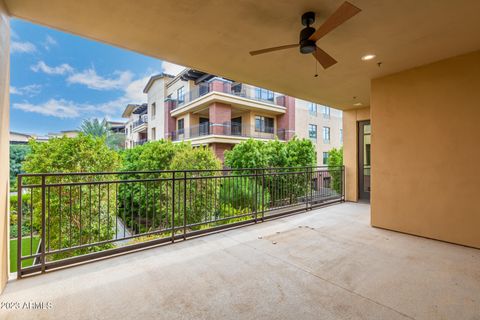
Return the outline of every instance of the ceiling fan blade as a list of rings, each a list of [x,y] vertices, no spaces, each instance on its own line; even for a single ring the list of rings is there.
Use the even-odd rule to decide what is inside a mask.
[[[315,57],[315,58],[322,66],[325,70],[326,69],[337,63],[337,61],[327,53],[321,49],[317,46],[316,49],[317,50],[311,54]]]
[[[317,41],[343,23],[357,14],[362,10],[347,1],[346,1],[320,26],[318,28],[309,38],[309,40]]]
[[[276,51],[292,48],[297,47],[300,45],[298,44],[289,44],[291,45],[286,45],[275,47],[269,48],[253,51],[250,52],[250,56],[251,54],[252,56],[266,53]]]

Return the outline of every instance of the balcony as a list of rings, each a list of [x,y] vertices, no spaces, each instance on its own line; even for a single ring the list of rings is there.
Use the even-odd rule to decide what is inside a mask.
[[[172,116],[176,117],[188,111],[198,110],[215,101],[218,101],[233,105],[237,105],[251,109],[257,109],[271,112],[274,114],[281,114],[285,113],[285,107],[276,103],[274,94],[265,96],[255,93],[255,87],[242,84],[232,86],[230,82],[213,83],[201,84],[197,86],[189,92],[185,94],[183,98],[172,100],[171,109]]]
[[[143,138],[133,142],[135,147],[136,146],[142,145],[148,142],[148,139],[147,138]]]
[[[134,121],[132,125],[133,127],[133,132],[137,132],[144,131],[147,129],[148,121],[148,115],[146,114],[142,115],[141,115],[138,120]]]
[[[171,141],[178,141],[196,139],[211,136],[222,136],[237,139],[245,139],[249,138],[262,139],[273,139],[277,138],[280,140],[285,140],[285,130],[279,129],[275,132],[274,127],[267,127],[260,131],[256,131],[255,126],[228,123],[222,124],[216,124],[208,122],[202,124],[193,126],[182,130],[173,131],[170,135]]]
[[[370,227],[370,206],[365,204],[344,203],[245,227],[134,253],[26,279],[10,281],[0,299],[3,302],[40,302],[51,303],[51,309],[35,310],[0,310],[6,319],[138,319],[157,319],[166,317],[174,319],[390,319],[477,319],[480,304],[478,297],[480,280],[478,276],[479,250]]]

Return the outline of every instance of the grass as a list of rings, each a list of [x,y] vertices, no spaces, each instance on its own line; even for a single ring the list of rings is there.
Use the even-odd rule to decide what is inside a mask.
[[[17,272],[17,239],[10,239],[10,272]],[[31,241],[30,237],[23,237],[22,240],[22,255],[30,255],[30,251]],[[37,250],[40,241],[40,237],[34,235],[33,240],[33,245],[32,254],[35,254]],[[28,259],[22,261],[22,267],[32,266],[34,259]]]

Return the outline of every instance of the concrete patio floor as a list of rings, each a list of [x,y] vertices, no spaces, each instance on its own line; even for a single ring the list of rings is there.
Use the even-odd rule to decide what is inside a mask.
[[[480,250],[369,227],[369,205],[345,203],[259,224],[147,250],[21,280],[11,281],[0,298],[0,302],[51,302],[52,308],[48,310],[0,310],[0,319],[383,319],[480,319]]]

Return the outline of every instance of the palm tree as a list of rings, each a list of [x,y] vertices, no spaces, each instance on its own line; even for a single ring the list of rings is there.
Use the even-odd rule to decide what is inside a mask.
[[[89,120],[87,119],[82,122],[80,129],[85,135],[91,135],[97,137],[103,137],[108,135],[109,128],[106,119],[104,119],[100,122],[97,118]]]
[[[123,134],[119,133],[112,132],[106,118],[101,121],[97,119],[91,119],[89,120],[84,120],[81,125],[80,129],[84,134],[93,136],[98,137],[105,137],[107,146],[112,149],[116,150],[120,149],[124,147],[125,140],[125,136]]]

